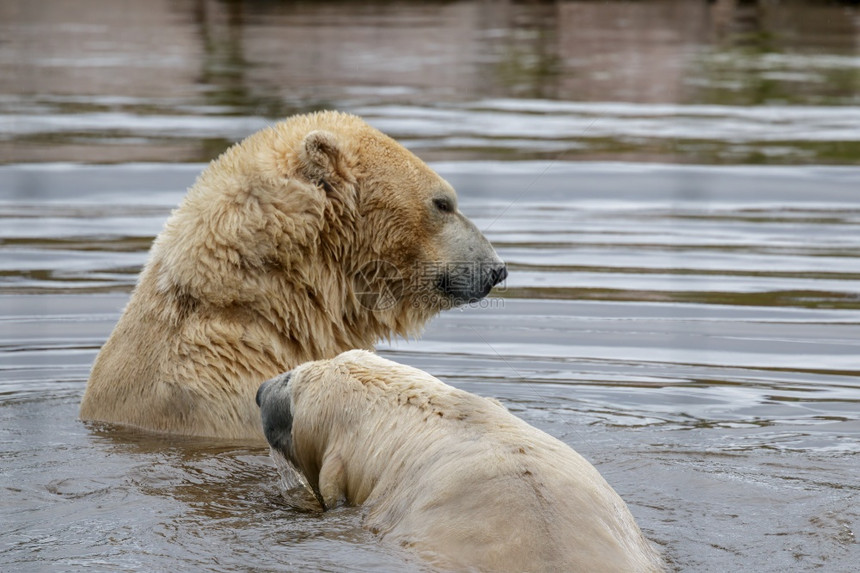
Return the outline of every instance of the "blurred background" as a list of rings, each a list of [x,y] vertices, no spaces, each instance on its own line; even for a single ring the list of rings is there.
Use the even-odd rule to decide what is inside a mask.
[[[0,162],[77,161],[108,163],[127,161],[203,161],[215,157],[226,145],[271,122],[297,112],[333,108],[359,113],[428,159],[524,159],[547,158],[704,163],[857,163],[860,152],[858,97],[860,90],[860,18],[855,3],[758,0],[596,2],[312,2],[181,0],[106,2],[102,0],[3,1],[0,5]]]
[[[457,188],[461,208],[493,242],[510,271],[507,282],[479,304],[440,314],[418,341],[382,341],[380,354],[429,371],[455,386],[497,398],[523,419],[565,441],[591,461],[625,500],[648,538],[658,546],[674,571],[857,571],[860,510],[860,9],[857,2],[778,0],[323,2],[184,0],[0,0],[0,524],[0,571],[426,571],[412,555],[384,545],[361,527],[361,509],[347,508],[321,514],[285,500],[265,448],[152,435],[78,422],[78,407],[93,360],[125,306],[155,236],[207,162],[240,139],[291,114],[329,108],[357,113],[413,150]]]

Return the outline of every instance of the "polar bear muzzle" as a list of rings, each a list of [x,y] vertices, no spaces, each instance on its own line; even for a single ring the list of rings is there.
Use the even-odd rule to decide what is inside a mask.
[[[474,303],[487,296],[493,287],[506,279],[507,273],[506,266],[502,263],[462,263],[447,265],[444,272],[437,277],[436,288],[449,297],[454,304]]]
[[[453,305],[458,305],[475,302],[487,296],[493,287],[504,281],[507,276],[507,269],[505,264],[500,258],[491,244],[473,222],[457,211],[450,216],[438,239],[444,253],[448,255],[447,259],[438,266],[434,285],[437,291],[445,295]]]

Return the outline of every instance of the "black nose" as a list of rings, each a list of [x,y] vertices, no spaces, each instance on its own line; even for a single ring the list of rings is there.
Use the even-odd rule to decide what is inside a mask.
[[[503,264],[502,266],[490,270],[490,279],[493,286],[497,285],[506,279],[508,275],[506,265]]]

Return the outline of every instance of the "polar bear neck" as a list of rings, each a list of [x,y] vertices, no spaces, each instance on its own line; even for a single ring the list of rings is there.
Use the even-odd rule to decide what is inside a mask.
[[[415,308],[406,298],[387,308],[367,308],[355,291],[355,274],[368,257],[377,257],[357,233],[363,223],[356,203],[358,196],[300,175],[297,157],[304,133],[328,123],[331,129],[383,138],[359,119],[341,114],[310,114],[263,130],[227,150],[201,173],[152,245],[151,254],[122,317],[95,361],[81,408],[81,419],[123,423],[175,434],[262,439],[254,395],[260,382],[306,361],[332,357],[345,350],[372,347],[379,339],[417,335],[426,321],[441,309]],[[346,177],[344,186],[356,183]]]

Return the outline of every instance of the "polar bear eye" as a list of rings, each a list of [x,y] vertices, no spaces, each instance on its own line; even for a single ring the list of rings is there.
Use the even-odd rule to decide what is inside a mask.
[[[449,213],[454,211],[453,205],[449,199],[445,198],[436,198],[433,202],[437,210],[443,213]]]

